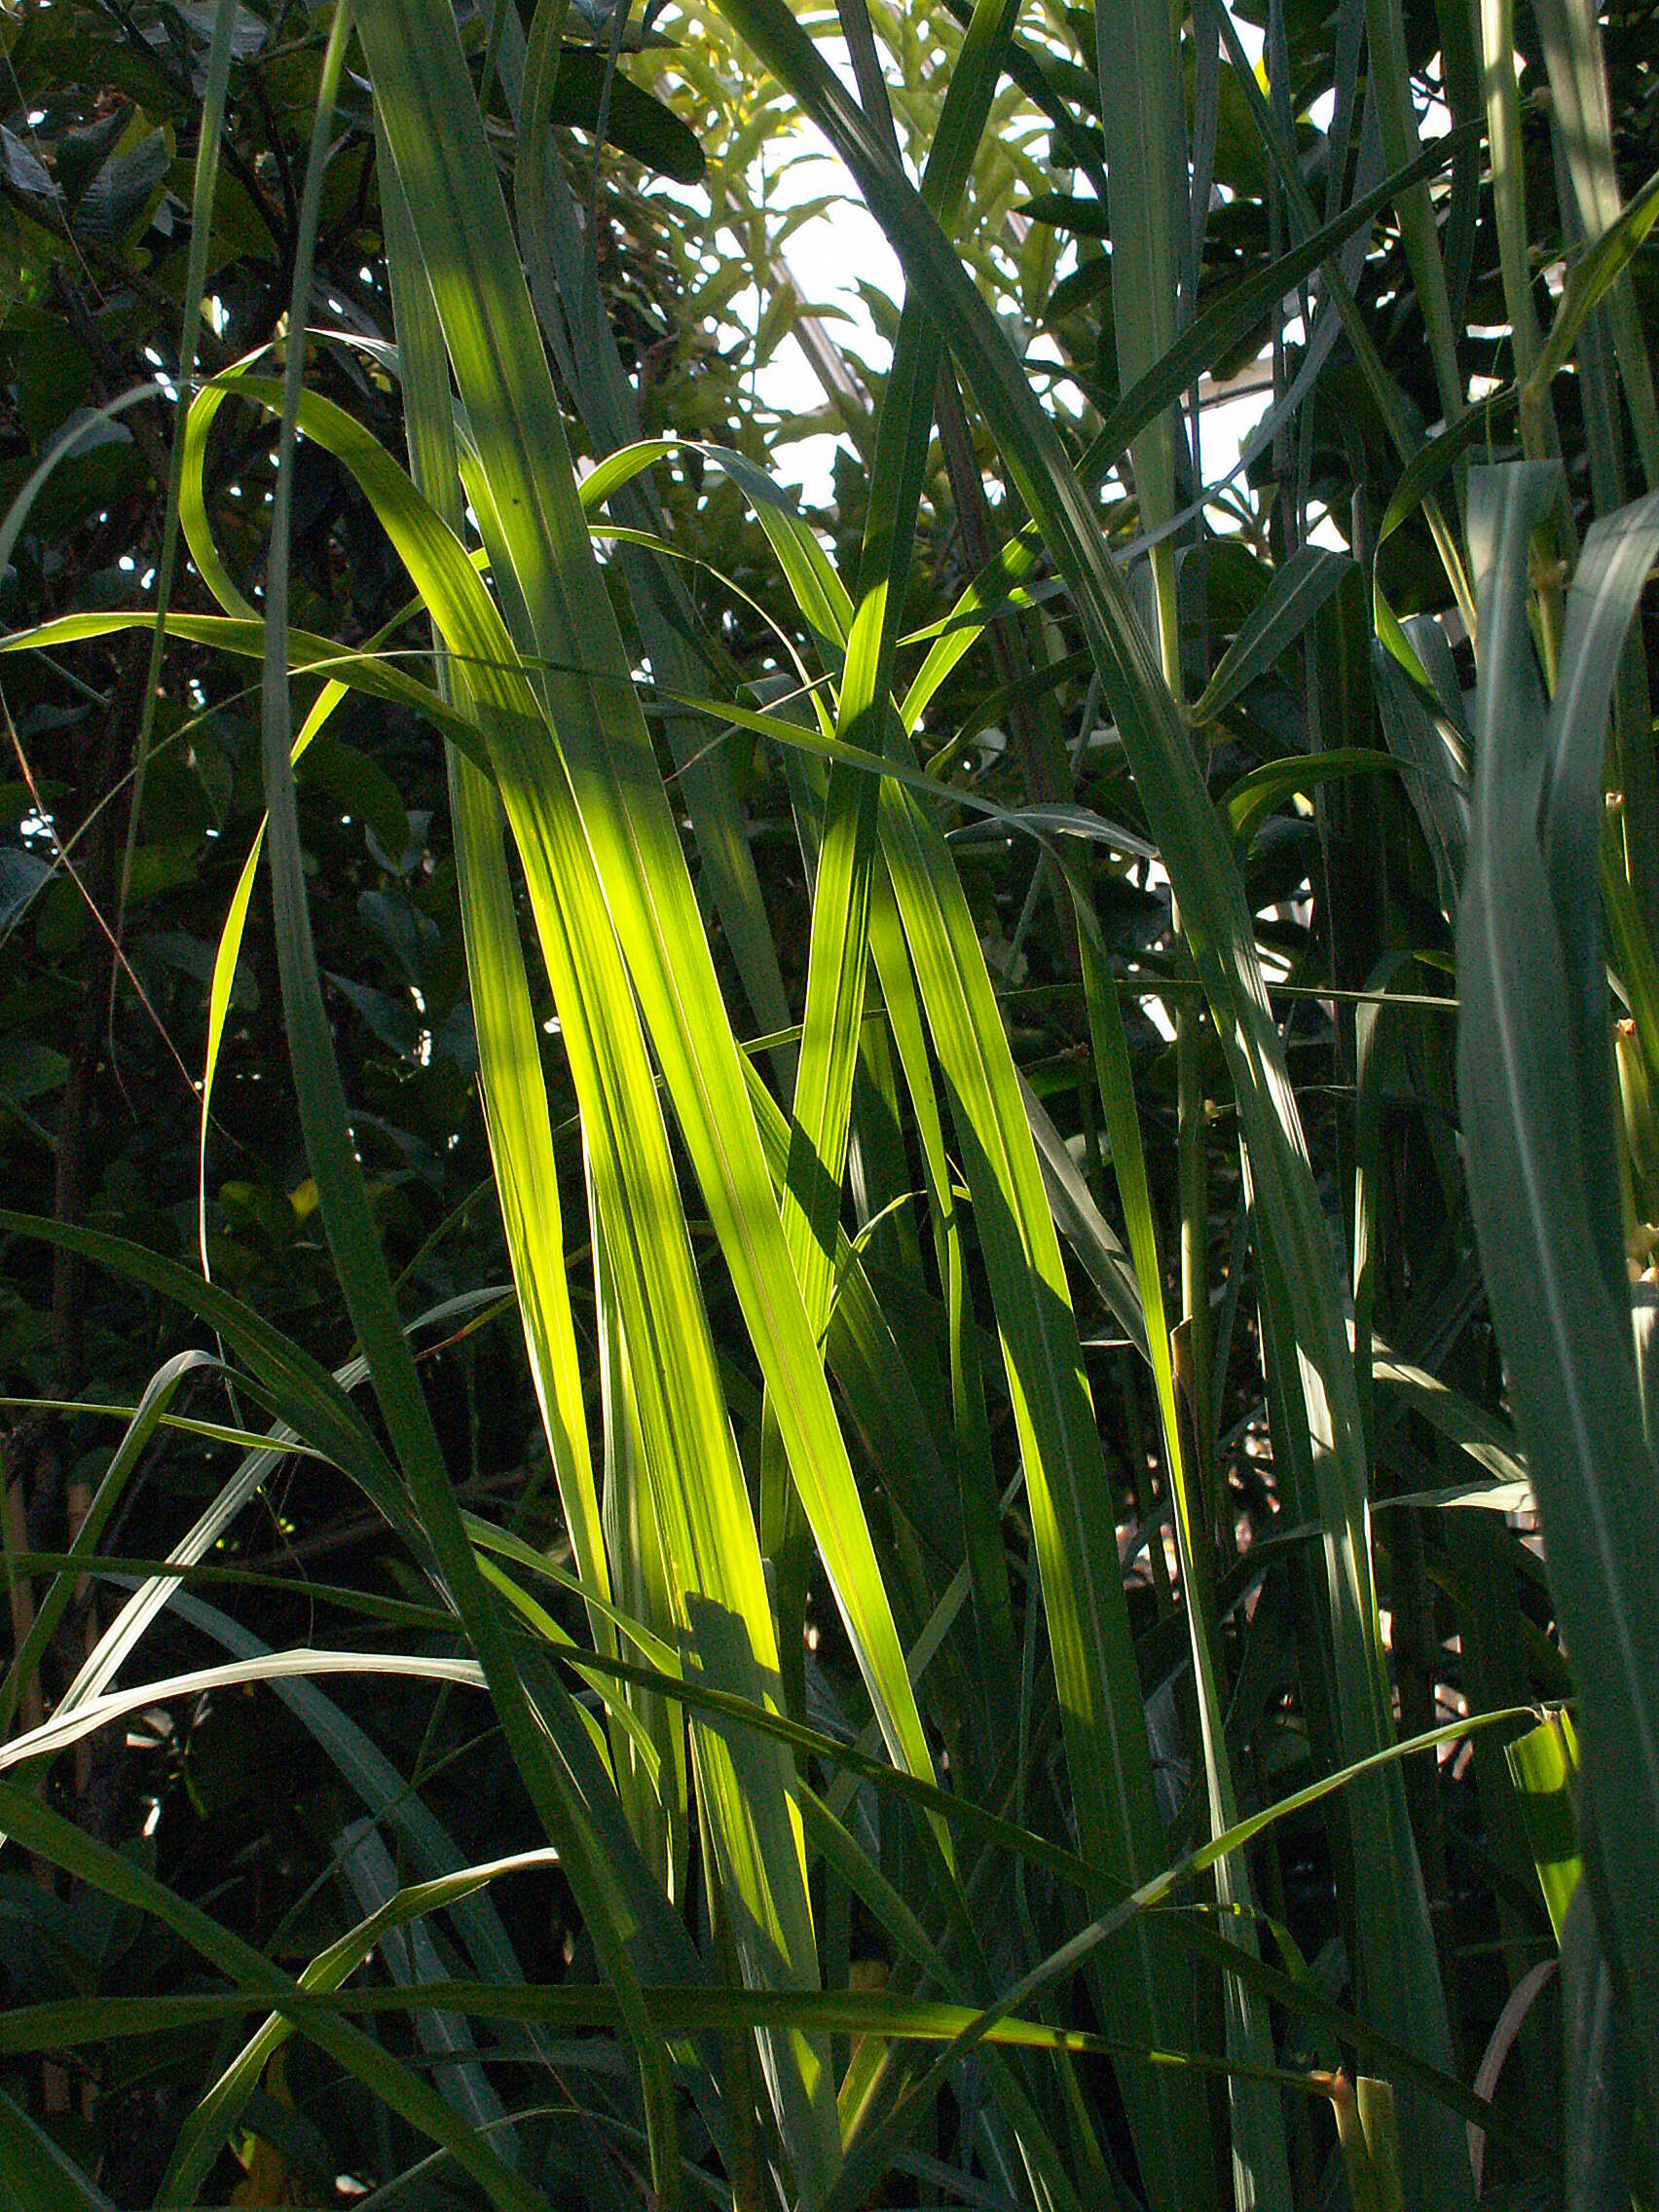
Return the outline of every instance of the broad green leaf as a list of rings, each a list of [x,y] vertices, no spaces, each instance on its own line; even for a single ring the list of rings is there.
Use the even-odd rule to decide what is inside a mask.
[[[1604,954],[1594,912],[1605,818],[1603,796],[1609,705],[1625,644],[1645,582],[1659,557],[1659,492],[1591,526],[1569,590],[1556,686],[1545,725],[1546,782],[1541,828],[1543,854],[1567,977],[1567,1015],[1579,1092],[1579,1120],[1587,1178],[1598,1197],[1595,1217],[1604,1271],[1616,1290],[1623,1289],[1622,1219],[1612,1197],[1617,1178]]]
[[[1196,724],[1219,719],[1258,676],[1272,667],[1314,618],[1319,608],[1350,570],[1348,558],[1308,543],[1299,548],[1284,565],[1275,570],[1270,589],[1222,658],[1192,713]]]
[[[1532,1729],[1505,1748],[1506,1759],[1523,1813],[1541,1890],[1558,1944],[1562,1942],[1567,1910],[1579,1881],[1582,1863],[1572,1792],[1578,1778],[1577,1737],[1569,1712],[1551,1713]]]
[[[1618,1256],[1617,1198],[1587,1124],[1581,1087],[1608,1063],[1604,1000],[1586,1038],[1573,1031],[1590,1014],[1577,977],[1600,924],[1594,882],[1572,882],[1565,866],[1583,834],[1567,816],[1601,804],[1599,789],[1568,773],[1554,799],[1563,810],[1551,844],[1565,870],[1554,882],[1539,838],[1538,807],[1550,762],[1542,693],[1527,625],[1526,536],[1557,490],[1553,468],[1522,465],[1471,474],[1471,519],[1483,606],[1474,825],[1458,936],[1458,1088],[1473,1207],[1489,1299],[1542,1522],[1552,1593],[1580,1691],[1578,1728],[1604,1859],[1600,1891],[1612,1915],[1602,1936],[1628,1980],[1641,2075],[1655,2079],[1659,1965],[1651,1937],[1659,1863],[1659,1620],[1647,1597],[1659,1577],[1659,1490],[1642,1426],[1624,1271],[1609,1279],[1608,1255]],[[1606,693],[1565,685],[1556,746],[1586,741],[1567,716],[1589,713],[1600,740]]]
[[[1175,22],[1163,0],[1117,0],[1094,8],[1096,59],[1107,166],[1108,210],[1112,239],[1113,333],[1121,387],[1131,389],[1172,348],[1179,330],[1181,241],[1189,221],[1186,113]],[[1144,527],[1158,528],[1174,513],[1178,421],[1165,406],[1129,442],[1134,485]]]
[[[1226,794],[1225,807],[1241,849],[1247,848],[1258,828],[1272,811],[1289,795],[1307,795],[1325,783],[1355,775],[1390,771],[1397,765],[1391,755],[1362,748],[1337,748],[1316,754],[1267,762],[1239,779]]]

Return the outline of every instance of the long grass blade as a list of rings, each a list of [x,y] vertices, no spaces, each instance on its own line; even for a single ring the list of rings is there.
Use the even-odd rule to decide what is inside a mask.
[[[509,605],[542,665],[542,686],[605,897],[773,1400],[792,1468],[894,1756],[924,1772],[929,1759],[862,1512],[765,1173],[740,1067],[678,837],[602,578],[591,554],[549,377],[448,11],[430,4],[397,10],[375,0],[359,14],[395,157],[416,222],[480,460],[473,497],[498,575],[514,579]],[[541,747],[517,761],[526,805],[549,806],[551,767]],[[528,825],[514,824],[524,853]]]
[[[611,1596],[605,1542],[591,1458],[564,1250],[559,1186],[535,1025],[503,845],[504,816],[486,774],[452,748],[449,754],[449,784],[470,996],[496,1176],[537,1402],[578,1571],[601,1601]],[[381,165],[388,273],[392,286],[412,475],[454,531],[462,528],[463,510],[447,371],[435,312],[394,166],[387,155]],[[452,691],[450,671],[440,657],[438,688]],[[591,1623],[603,1648],[609,1633],[597,1613]]]
[[[1471,512],[1486,615],[1477,701],[1477,790],[1468,881],[1459,921],[1458,1090],[1487,1287],[1545,1532],[1551,1584],[1581,1692],[1579,1730],[1593,1813],[1586,1837],[1604,1943],[1628,1978],[1631,2032],[1649,2089],[1659,2075],[1653,1910],[1659,1892],[1659,1620],[1646,1597],[1659,1573],[1659,1492],[1642,1426],[1617,1217],[1618,1198],[1580,1089],[1609,1065],[1604,996],[1592,1016],[1584,975],[1600,931],[1593,884],[1581,879],[1585,808],[1601,811],[1598,785],[1571,770],[1571,754],[1601,747],[1608,684],[1631,597],[1620,590],[1617,552],[1581,597],[1583,611],[1548,727],[1527,622],[1526,536],[1557,490],[1554,468],[1518,466],[1471,475]],[[1538,808],[1554,743],[1567,767],[1555,796],[1554,873],[1538,841]]]
[[[304,1993],[255,1948],[184,1900],[127,1857],[92,1839],[11,1782],[0,1782],[0,1825],[35,1854],[108,1897],[160,1923],[261,2005],[283,2012]],[[541,2212],[541,2195],[519,2179],[441,2097],[360,2028],[308,2009],[303,2023],[309,2038],[430,2140],[441,2144],[501,2212]]]
[[[727,0],[723,11],[790,87],[845,159],[915,286],[926,289],[1056,564],[1066,576],[1177,897],[1185,930],[1226,1056],[1254,1170],[1258,1228],[1279,1255],[1286,1314],[1291,1318],[1324,1532],[1327,1594],[1339,1655],[1342,1739],[1348,1755],[1370,1756],[1391,1734],[1386,1674],[1368,1545],[1366,1470],[1357,1394],[1325,1225],[1253,943],[1253,933],[1235,865],[1195,765],[1189,739],[1107,554],[1089,503],[1002,332],[911,188],[896,172],[810,42],[774,0]],[[1418,2046],[1445,2070],[1451,2034],[1398,1777],[1382,1768],[1354,1811],[1367,1997],[1400,2042]],[[1427,2200],[1467,2201],[1467,2163],[1444,2119],[1409,2095],[1401,2113],[1413,2172]]]
[[[664,2055],[639,2009],[616,1894],[629,1862],[604,1840],[610,1799],[603,1773],[583,1775],[581,1762],[593,1755],[561,1682],[547,1670],[537,1705],[464,1534],[428,1410],[398,1317],[385,1260],[370,1213],[319,984],[311,932],[293,774],[287,658],[288,535],[304,361],[303,328],[334,93],[342,71],[352,15],[343,0],[333,18],[302,203],[273,511],[262,695],[269,858],[284,1014],[302,1123],[330,1246],[400,1466],[487,1677],[502,1727],[546,1831],[557,1842],[602,1955],[634,2023],[654,2171],[671,2190],[678,2176],[674,2105]]]
[[[584,1122],[635,1361],[657,1500],[687,1617],[694,1603],[743,1626],[741,1644],[729,1635],[703,1654],[716,1678],[760,1701],[777,1661],[754,1528],[695,1279],[658,1101],[621,960],[567,783],[550,775],[545,720],[504,625],[464,550],[387,457],[350,418],[311,393],[299,405],[306,431],[350,466],[411,571],[455,660],[465,668],[523,859]],[[722,1744],[704,1736],[700,1751],[704,1784],[720,1809],[717,1831],[728,1856],[722,1872],[744,1898],[749,1970],[758,1980],[813,1976],[810,1916],[782,1764],[775,1762],[767,1788],[744,1788]],[[828,2154],[825,2121],[811,2117],[824,2070],[814,2055],[786,2048],[773,2081],[805,2170]]]
[[[0,2090],[0,2174],[18,2212],[115,2212],[112,2202],[25,2110]]]
[[[1087,1005],[1114,1170],[1132,1253],[1161,1426],[1166,1476],[1176,1530],[1183,1598],[1195,1682],[1211,1833],[1222,1833],[1236,1825],[1237,1811],[1215,1631],[1208,1530],[1195,1505],[1200,1492],[1181,1420],[1163,1295],[1163,1279],[1126,1035],[1089,901],[1076,896]],[[1272,2062],[1272,2041],[1266,2013],[1234,1982],[1225,1989],[1229,2054],[1239,2063],[1233,2083],[1235,2202],[1240,2207],[1288,2206],[1292,2196],[1282,2115],[1257,2076]],[[1236,1941],[1255,1948],[1248,1864],[1238,1856],[1216,1862],[1217,1898]]]

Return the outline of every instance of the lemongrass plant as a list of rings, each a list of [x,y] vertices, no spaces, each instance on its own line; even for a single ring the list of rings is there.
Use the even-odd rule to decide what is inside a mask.
[[[276,1421],[40,1724],[0,1749],[0,1822],[16,1846],[167,1932],[194,1964],[166,1985],[18,2007],[0,2028],[11,2056],[217,2024],[216,2057],[194,2085],[158,2204],[194,2203],[228,2145],[274,2125],[262,2087],[292,2038],[383,2116],[371,2202],[571,2201],[556,2176],[585,2158],[585,2202],[1447,2208],[1555,2186],[1635,2189],[1659,2138],[1659,1496],[1629,1255],[1643,1263],[1647,1085],[1658,1081],[1651,710],[1634,627],[1659,542],[1658,439],[1641,294],[1632,281],[1659,183],[1624,203],[1597,25],[1583,0],[1534,10],[1559,136],[1562,204],[1580,243],[1540,319],[1521,158],[1511,15],[1497,0],[1435,10],[1456,129],[1426,137],[1414,73],[1422,10],[1341,0],[1326,79],[1299,84],[1277,6],[1259,72],[1225,1],[1101,0],[1093,18],[979,1],[932,32],[950,68],[931,106],[904,87],[903,149],[883,85],[889,18],[725,0],[722,14],[825,137],[892,243],[905,276],[889,366],[868,411],[859,541],[837,563],[773,474],[715,444],[643,437],[588,256],[581,210],[549,155],[561,59],[586,29],[558,1],[336,0],[328,26],[285,343],[214,377],[177,424],[176,516],[215,613],[169,611],[166,637],[259,664],[267,805],[214,975],[204,1117],[251,892],[266,869],[304,1147],[355,1345],[333,1374],[205,1276],[92,1231],[4,1221],[128,1273],[194,1315],[218,1346],[160,1369],[15,1659],[8,1714],[186,1377],[222,1372]],[[518,1316],[570,1563],[461,1507],[366,1191],[309,923],[294,764],[359,693],[415,710],[446,747],[478,1076]],[[369,1823],[348,1853],[361,1917],[294,1973],[25,1785],[67,1746],[137,1710],[229,1684],[266,1682],[338,1769]],[[180,1592],[285,1453],[321,1456],[383,1518],[425,1598],[401,1638],[277,1651]],[[995,302],[991,122],[1015,87],[1104,195],[1055,194],[1040,217],[1110,242],[1100,346],[1073,364],[1082,413],[1046,394]],[[401,393],[402,456],[307,381],[311,261],[336,100],[348,71],[372,89],[391,327],[349,346]],[[522,1848],[468,1862],[359,1713],[316,1684],[354,1672],[435,1682],[483,1702],[522,1792]],[[295,454],[302,439],[351,478],[409,576],[422,656],[305,632],[289,604]],[[1225,613],[1230,543],[1197,483],[1198,394],[1242,349],[1273,336],[1272,506],[1246,605]],[[1565,2008],[1548,2014],[1536,1972],[1552,1942],[1501,1742],[1566,1684],[1584,1751]],[[762,530],[793,609],[768,684],[700,634],[694,516],[664,486],[713,469]],[[1012,962],[993,969],[975,837],[1022,857],[1027,934],[1049,933],[1072,1044],[1060,1080],[1031,1061]],[[261,410],[280,426],[262,602],[244,597],[215,537],[211,442],[226,410]],[[804,963],[779,942],[721,732],[775,761],[811,889]],[[556,1862],[591,1948],[592,1972],[528,1981],[492,1883]],[[1270,249],[1231,289],[1204,284],[1218,146],[1261,176]],[[986,552],[945,621],[906,629],[918,533],[948,497]],[[1492,209],[1517,383],[1474,399],[1466,299]],[[0,2167],[18,2202],[101,2204],[92,2176],[16,2109]],[[1430,372],[1410,393],[1379,342],[1366,261],[1382,224]],[[218,1652],[201,1670],[142,1680],[140,1642],[171,1604]],[[1348,414],[1351,476],[1314,533],[1310,477]],[[61,648],[154,616],[86,612],[4,645]],[[1479,1829],[1450,1835],[1442,1778],[1473,1759]],[[971,767],[987,723],[940,708],[992,694],[1007,773]],[[1414,613],[1396,612],[1390,561],[1409,532],[1423,554]],[[1331,1095],[1301,1079],[1299,1009],[1322,1023]],[[544,1036],[574,1097],[572,1127],[550,1107]],[[1131,943],[1113,903],[1168,894]],[[216,190],[209,143],[196,192],[203,239]],[[1166,1069],[1139,1001],[1170,1010]]]

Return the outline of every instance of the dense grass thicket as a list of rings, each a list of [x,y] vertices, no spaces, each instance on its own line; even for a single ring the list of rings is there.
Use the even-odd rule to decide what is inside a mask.
[[[0,12],[0,1441],[10,1646],[0,1693],[0,2204],[29,2212],[198,2205],[1094,2212],[1620,2212],[1655,2206],[1659,2146],[1659,33],[1649,0],[29,0]],[[827,145],[830,207],[862,200],[903,272],[856,323],[821,295],[793,161]],[[1242,385],[1261,415],[1230,474],[1203,419]],[[836,438],[832,501],[802,500],[800,439]],[[822,405],[777,407],[789,349],[812,367]]]

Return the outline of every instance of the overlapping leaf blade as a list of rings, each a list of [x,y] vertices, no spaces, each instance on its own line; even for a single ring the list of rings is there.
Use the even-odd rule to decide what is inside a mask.
[[[1587,1839],[1604,1939],[1620,1960],[1632,2002],[1629,2017],[1650,2095],[1655,2076],[1655,1899],[1659,1898],[1659,1620],[1650,1598],[1659,1576],[1659,1486],[1642,1427],[1609,1145],[1600,1136],[1609,1061],[1605,993],[1587,987],[1601,934],[1594,884],[1584,864],[1599,835],[1600,780],[1574,771],[1574,757],[1599,757],[1612,675],[1634,594],[1621,586],[1617,527],[1591,558],[1548,721],[1527,621],[1527,537],[1557,490],[1553,465],[1519,465],[1471,474],[1471,528],[1481,578],[1482,654],[1477,702],[1477,786],[1468,877],[1459,921],[1459,1085],[1473,1207],[1492,1308],[1548,1544],[1552,1589],[1582,1693],[1578,1727],[1591,1808]],[[1643,573],[1653,551],[1650,524],[1626,537],[1626,566]],[[1539,806],[1549,778],[1548,855],[1539,838]]]
[[[1053,559],[1067,579],[1180,905],[1184,929],[1226,1055],[1254,1174],[1258,1225],[1276,1252],[1279,1292],[1298,1365],[1323,1537],[1344,1745],[1349,1756],[1368,1754],[1387,1742],[1390,1725],[1384,1664],[1368,1544],[1365,1460],[1357,1396],[1326,1228],[1262,977],[1237,869],[1193,761],[1189,738],[1108,556],[1088,498],[1011,348],[938,228],[798,26],[774,0],[726,0],[724,12],[793,91],[843,156],[915,286],[927,292]],[[1364,1788],[1354,1820],[1363,1961],[1369,2000],[1398,2035],[1443,2061],[1451,2055],[1446,2008],[1398,1778],[1383,1768]],[[1468,2186],[1454,2128],[1420,2103],[1407,2117],[1422,2186],[1463,2203]]]

